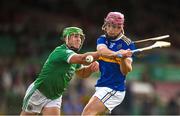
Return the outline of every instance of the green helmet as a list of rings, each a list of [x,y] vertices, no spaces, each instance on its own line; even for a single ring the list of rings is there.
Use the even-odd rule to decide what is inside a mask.
[[[77,50],[72,47],[70,48],[77,51],[79,51],[80,50],[84,42],[85,36],[82,29],[81,29],[77,27],[68,27],[63,30],[62,39],[63,41],[65,38],[69,38],[69,36],[71,36],[73,34],[77,34],[81,35],[81,40],[82,38],[81,42],[81,45],[79,49],[77,49]]]
[[[61,39],[63,39],[70,36],[72,34],[80,34],[82,37],[82,39],[85,39],[84,34],[82,30],[83,29],[81,29],[77,27],[68,27],[64,29],[63,32],[63,36],[62,34],[63,38]]]

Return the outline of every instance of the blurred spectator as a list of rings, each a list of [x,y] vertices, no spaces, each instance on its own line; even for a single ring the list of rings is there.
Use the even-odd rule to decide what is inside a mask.
[[[180,113],[180,90],[178,94],[177,92],[177,95],[170,100],[167,106],[167,114],[170,115],[179,115]]]

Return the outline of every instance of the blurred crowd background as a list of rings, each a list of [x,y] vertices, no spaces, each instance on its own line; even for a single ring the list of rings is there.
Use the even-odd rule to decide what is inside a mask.
[[[137,55],[134,59],[133,66],[133,71],[127,76],[127,92],[126,97],[122,104],[115,108],[112,112],[112,114],[117,114],[130,115],[134,114],[139,115],[161,115],[159,114],[168,115],[180,115],[180,30],[180,14],[180,0],[155,0],[151,1],[147,0],[67,0],[1,0],[0,3],[0,92],[0,114],[19,114],[21,110],[22,102],[26,89],[30,83],[34,81],[48,55],[54,48],[62,43],[60,40],[62,29],[68,26],[77,26],[83,29],[86,35],[86,39],[81,52],[96,50],[96,39],[102,34],[101,27],[103,24],[104,19],[108,12],[113,11],[119,11],[125,15],[125,34],[134,41],[146,38],[169,34],[171,37],[166,40],[173,44],[170,48],[157,49]],[[64,115],[75,114],[80,114],[83,108],[95,91],[94,88],[95,83],[100,73],[95,73],[89,78],[84,80],[76,78],[73,79],[70,86],[63,97],[62,112]],[[152,44],[152,42],[137,44],[137,47],[143,47]]]

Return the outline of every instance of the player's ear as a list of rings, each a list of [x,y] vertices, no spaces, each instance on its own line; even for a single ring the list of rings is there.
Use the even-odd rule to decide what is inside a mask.
[[[65,37],[64,40],[65,44],[68,45],[68,37]]]

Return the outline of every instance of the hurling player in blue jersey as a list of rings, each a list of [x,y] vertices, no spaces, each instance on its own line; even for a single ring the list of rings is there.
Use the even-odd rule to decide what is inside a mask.
[[[132,41],[124,35],[124,28],[123,30],[124,22],[124,16],[122,13],[118,12],[110,12],[105,19],[104,24],[101,29],[105,32],[105,34],[100,36],[97,40],[97,50],[101,55],[103,57],[114,58],[119,54],[123,55],[119,63],[114,62],[110,62],[102,58],[99,61],[99,66],[101,75],[96,85],[96,91],[94,95],[91,98],[89,102],[84,109],[82,113],[82,115],[95,115],[100,114],[108,110],[111,112],[114,108],[122,102],[124,98],[126,89],[125,81],[127,73],[131,71],[132,71],[132,54],[131,50],[136,49]]]

